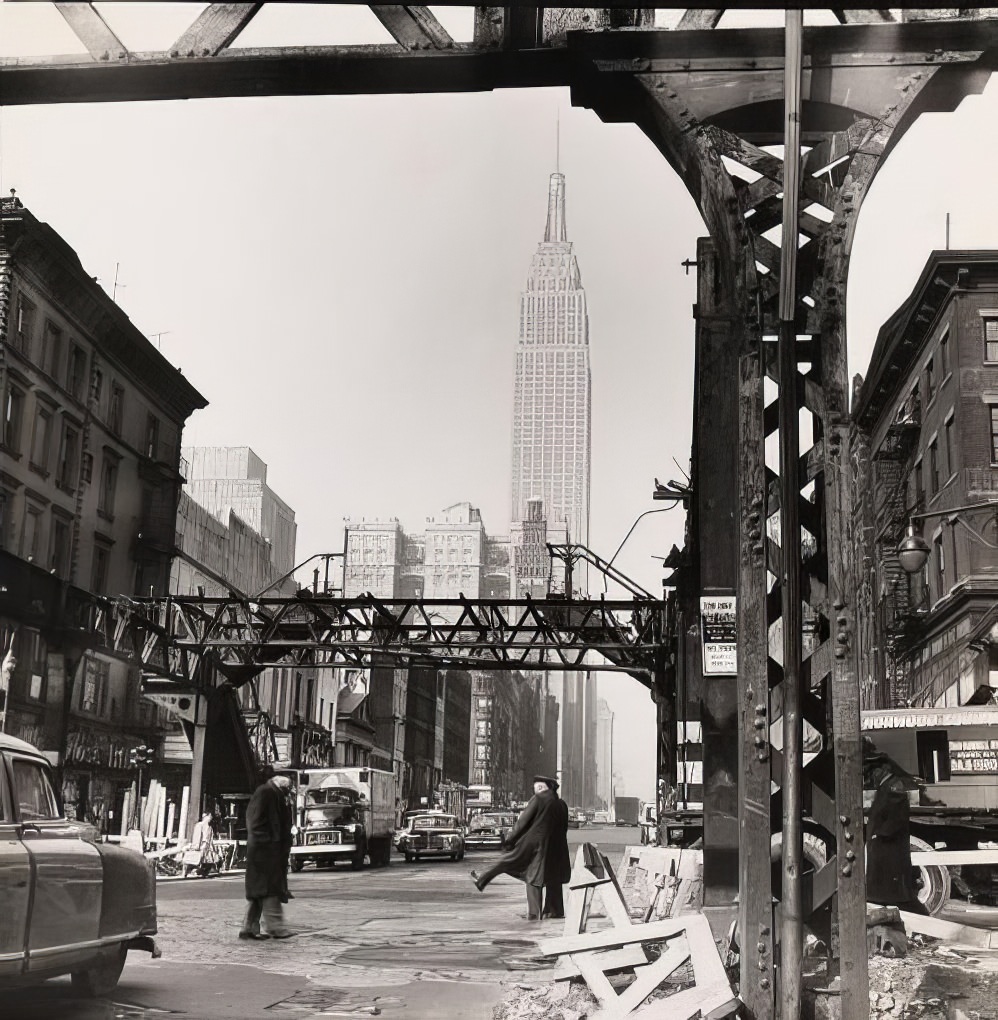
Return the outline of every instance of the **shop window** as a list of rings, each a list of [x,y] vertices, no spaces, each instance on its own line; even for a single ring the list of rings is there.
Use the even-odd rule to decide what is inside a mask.
[[[948,738],[945,730],[929,730],[916,732],[916,748],[919,776],[929,783],[949,781],[951,777]]]

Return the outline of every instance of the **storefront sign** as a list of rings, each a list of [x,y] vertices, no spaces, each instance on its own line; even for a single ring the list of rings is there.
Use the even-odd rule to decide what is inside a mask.
[[[998,774],[998,740],[991,739],[987,740],[949,740],[950,766],[951,773],[974,774]]]
[[[736,596],[701,596],[700,602],[701,616],[701,633],[703,668],[704,675],[736,675],[737,668]]]

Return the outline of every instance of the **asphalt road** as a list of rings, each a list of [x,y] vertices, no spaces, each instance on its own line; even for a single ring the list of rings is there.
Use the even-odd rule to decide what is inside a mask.
[[[82,1000],[74,995],[67,977],[31,989],[2,992],[0,1016],[6,1020],[150,1020],[173,1016],[202,1020],[302,1020],[306,1018],[363,1017],[490,1020],[493,1007],[514,984],[548,980],[552,971],[537,956],[536,941],[562,933],[560,921],[527,922],[522,884],[503,876],[480,894],[469,879],[469,870],[495,861],[496,853],[472,852],[461,863],[443,859],[406,863],[396,855],[390,867],[353,872],[345,865],[319,871],[311,866],[288,878],[294,898],[287,908],[289,922],[300,934],[286,941],[248,942],[236,938],[245,905],[241,872],[203,879],[166,879],[158,884],[160,960],[152,961],[147,954],[130,953],[116,993],[108,999]],[[569,830],[570,846],[593,841],[616,862],[625,847],[639,842],[636,826]]]

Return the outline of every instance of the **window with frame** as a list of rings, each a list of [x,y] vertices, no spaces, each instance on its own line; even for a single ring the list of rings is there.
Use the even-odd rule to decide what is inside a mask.
[[[145,450],[146,456],[152,459],[157,459],[159,442],[159,433],[160,423],[158,418],[150,412],[147,417],[146,436]]]
[[[938,439],[934,438],[931,443],[929,449],[929,474],[930,494],[934,495],[939,491],[940,485],[939,468],[938,445]]]
[[[991,458],[992,464],[998,464],[998,404],[993,404],[989,406],[990,417],[991,439]]]
[[[1,442],[4,447],[13,454],[20,454],[23,412],[24,408],[24,392],[9,381],[4,398]]]
[[[935,394],[936,384],[935,369],[934,358],[929,358],[925,369],[926,403],[931,402]]]
[[[68,577],[71,549],[71,522],[53,511],[50,545],[50,568],[59,577]]]
[[[914,486],[913,501],[916,505],[920,503],[924,496],[923,463],[921,457],[916,463],[914,467],[913,480]]]
[[[949,341],[950,333],[948,325],[940,339],[939,346],[940,370],[942,379],[946,379],[949,374],[951,369],[950,362],[950,346]]]
[[[67,375],[67,389],[76,400],[82,400],[85,388],[87,369],[87,358],[85,350],[77,344],[71,342],[68,356]]]
[[[100,412],[100,407],[103,394],[103,373],[98,369],[94,371],[92,391],[92,398],[94,406],[98,413]]]
[[[998,363],[998,316],[986,316],[982,318],[982,325],[984,345],[984,360],[987,362],[993,362]]]
[[[941,532],[934,537],[933,541],[935,557],[936,573],[936,577],[939,584],[939,591],[940,595],[945,591],[945,578],[946,570],[945,553],[942,533]]]
[[[117,458],[106,452],[102,464],[100,486],[98,498],[98,512],[107,518],[112,518],[114,514],[115,495],[117,483],[118,469],[118,463]]]
[[[25,559],[29,559],[33,561],[38,559],[41,547],[43,528],[43,509],[29,504],[26,508],[23,527],[21,556]]]
[[[111,386],[108,411],[107,424],[111,431],[116,435],[120,435],[122,426],[124,398],[124,388],[114,381]]]
[[[69,491],[75,490],[77,484],[78,466],[78,455],[80,434],[76,427],[69,422],[64,421],[62,427],[56,481],[60,488]]]
[[[88,452],[83,455],[81,462],[81,467],[80,478],[82,484],[90,484],[92,480],[93,470],[93,455]]]
[[[955,412],[951,412],[944,421],[944,441],[946,456],[946,468],[948,476],[952,476],[956,471],[956,463],[955,459],[956,455],[953,437],[955,418]]]
[[[30,467],[40,473],[47,474],[48,469],[50,440],[51,436],[52,410],[46,406],[38,405],[33,429],[29,462]]]
[[[37,363],[40,368],[59,381],[59,370],[61,361],[63,336],[61,329],[49,320],[46,320],[42,335],[42,342]]]
[[[110,545],[99,540],[95,540],[92,563],[90,591],[96,594],[106,594],[110,569],[111,551]]]
[[[15,325],[13,346],[24,355],[30,355],[33,338],[36,309],[34,304],[23,294],[18,294],[15,316]]]

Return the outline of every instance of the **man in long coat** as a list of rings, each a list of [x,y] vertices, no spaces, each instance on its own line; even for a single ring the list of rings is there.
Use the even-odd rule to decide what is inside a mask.
[[[919,900],[913,874],[910,843],[910,820],[909,791],[919,789],[919,782],[886,754],[878,752],[869,738],[864,738],[864,788],[876,790],[867,820],[866,865],[867,900],[878,904],[895,905],[908,912],[926,914],[927,910]]]
[[[549,779],[547,782],[556,800],[558,810],[557,823],[551,837],[547,862],[544,903],[541,918],[564,918],[563,885],[570,880],[571,868],[567,837],[569,813],[568,805],[557,796],[558,783]]]
[[[534,795],[521,814],[507,840],[512,849],[503,855],[495,865],[479,874],[472,870],[471,876],[480,892],[499,874],[507,874],[525,882],[528,908],[527,920],[541,919],[543,891],[546,885],[568,881],[570,872],[566,839],[562,861],[560,840],[563,802],[553,793],[558,783],[549,777],[534,776]],[[567,813],[564,826],[567,833]]]
[[[282,904],[288,902],[287,870],[291,839],[292,814],[288,806],[289,780],[282,776],[275,776],[272,768],[268,766],[263,771],[263,782],[257,787],[247,807],[247,853],[245,879],[245,896],[249,904],[239,935],[241,939],[287,938],[295,934],[286,927]],[[261,919],[266,930],[261,932]]]

